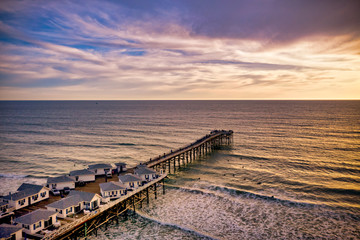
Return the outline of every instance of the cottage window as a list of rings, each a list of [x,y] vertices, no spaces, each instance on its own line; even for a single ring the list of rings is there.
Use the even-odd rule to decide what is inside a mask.
[[[71,207],[67,209],[66,210],[66,214],[73,212],[72,211],[72,207]]]
[[[23,224],[22,223],[23,228],[30,230],[29,229],[29,225]]]
[[[63,211],[61,210],[59,212],[61,215]]]
[[[41,193],[40,194],[43,199],[46,195],[46,192],[43,192]]]
[[[38,194],[37,194],[33,196],[32,197],[32,198],[35,202],[38,198]]]
[[[34,230],[37,228],[41,227],[41,221],[40,221],[34,224]]]
[[[97,169],[96,168],[95,173],[97,173]]]
[[[22,205],[21,206],[25,204],[25,199],[21,199],[23,200],[19,200],[18,203],[18,204]]]

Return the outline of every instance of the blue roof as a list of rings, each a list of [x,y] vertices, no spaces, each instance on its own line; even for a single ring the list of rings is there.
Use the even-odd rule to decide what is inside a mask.
[[[58,209],[64,209],[68,208],[72,206],[78,205],[79,203],[84,201],[81,197],[80,195],[72,195],[74,196],[69,196],[67,197],[52,203],[48,205],[46,205],[46,207],[50,207]]]
[[[89,165],[89,169],[98,169],[105,168],[103,169],[107,168],[111,168],[113,167],[109,164],[91,164],[93,165]]]
[[[71,192],[70,190],[69,196],[79,195],[82,200],[85,201],[89,202],[90,201],[94,198],[95,195],[98,195],[94,193],[80,191],[72,190]]]
[[[71,171],[69,175],[72,176],[87,175],[95,175],[95,174],[87,169],[83,169],[81,170],[77,170]]]
[[[139,175],[146,174],[156,174],[156,170],[155,172],[154,170],[144,166],[141,166],[134,170],[134,173]]]
[[[137,181],[141,182],[142,180],[141,178],[136,175],[131,174],[127,174],[125,175],[121,175],[117,178],[119,178],[119,181],[123,182],[121,183],[132,182],[139,182]]]
[[[48,220],[51,215],[56,214],[56,212],[43,209],[38,209],[34,211],[22,216],[15,219],[14,221],[17,222],[25,224],[32,224],[40,221],[41,220]]]
[[[69,182],[73,182],[75,181],[71,178],[67,176],[60,176],[58,177],[50,177],[47,179],[47,183],[49,184],[56,183]]]
[[[127,188],[120,183],[118,182],[105,182],[107,183],[103,183],[99,184],[101,190],[105,191],[122,190]]]
[[[39,193],[44,187],[44,186],[32,184],[24,183],[17,189],[17,192],[4,196],[3,198],[7,200],[19,200]]]
[[[17,232],[18,231],[22,229],[22,228],[23,227],[14,225],[6,224],[1,224],[0,227],[0,238],[10,238],[12,234]]]

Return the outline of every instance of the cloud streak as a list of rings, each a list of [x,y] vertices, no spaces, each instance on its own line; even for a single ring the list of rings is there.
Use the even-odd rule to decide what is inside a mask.
[[[323,1],[315,3],[308,1],[230,1],[225,3],[220,1],[185,1],[177,2],[165,1],[127,1],[119,3],[115,1],[89,1],[86,6],[76,1],[57,2],[39,1],[3,1],[0,7],[0,99],[202,99],[287,98],[359,98],[360,86],[359,78],[360,68],[359,51],[360,47],[358,1]]]

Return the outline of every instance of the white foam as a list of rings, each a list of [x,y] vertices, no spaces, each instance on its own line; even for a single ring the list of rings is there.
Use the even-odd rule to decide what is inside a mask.
[[[21,174],[5,173],[0,173],[0,177],[7,178],[17,178],[15,179],[24,178],[28,176],[28,175]]]
[[[149,207],[145,206],[143,210],[149,217],[165,223],[169,223],[180,226],[184,229],[191,229],[196,232],[204,233],[208,236],[221,239],[276,239],[281,238],[285,239],[302,238],[337,238],[339,234],[355,238],[359,238],[360,232],[359,222],[350,216],[340,212],[336,212],[332,209],[321,206],[292,206],[286,205],[278,201],[267,201],[263,199],[249,198],[242,196],[231,198],[220,198],[213,195],[203,194],[201,195],[177,189],[170,189],[165,196],[160,196],[158,200],[152,201]]]
[[[0,195],[6,195],[10,193],[8,192],[15,192],[19,186],[23,183],[30,183],[34,184],[43,185],[46,183],[46,179],[40,178],[29,178],[25,176],[27,175],[6,174],[2,174],[1,179],[0,177],[1,184],[0,191]],[[4,175],[8,175],[6,177],[2,176]]]

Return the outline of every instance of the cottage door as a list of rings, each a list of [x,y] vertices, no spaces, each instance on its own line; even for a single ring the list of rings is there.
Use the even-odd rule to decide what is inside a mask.
[[[79,212],[81,208],[81,204],[79,202],[79,205],[75,207],[74,211],[75,209],[75,213],[78,213]]]
[[[31,205],[31,197],[28,197],[28,205]]]

